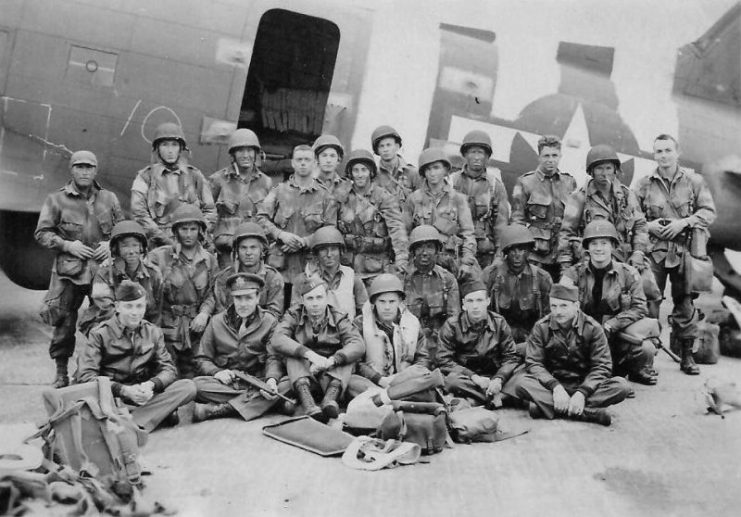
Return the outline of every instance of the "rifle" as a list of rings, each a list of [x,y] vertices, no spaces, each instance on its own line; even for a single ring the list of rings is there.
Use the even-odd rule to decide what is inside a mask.
[[[292,404],[296,404],[295,400],[291,399],[280,393],[277,390],[273,391],[265,382],[254,376],[237,370],[232,370],[234,376],[257,388],[273,395],[277,396],[287,402]]]

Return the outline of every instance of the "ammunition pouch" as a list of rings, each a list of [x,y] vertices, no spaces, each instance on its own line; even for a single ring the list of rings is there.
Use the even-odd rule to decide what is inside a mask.
[[[57,255],[56,260],[56,270],[58,275],[63,277],[74,278],[80,275],[84,269],[86,261],[71,254],[63,252]]]

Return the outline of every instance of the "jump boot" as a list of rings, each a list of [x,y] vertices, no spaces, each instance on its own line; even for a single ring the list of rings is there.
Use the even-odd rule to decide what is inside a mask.
[[[194,408],[193,415],[193,421],[198,422],[203,421],[208,419],[221,418],[237,414],[236,410],[230,403],[222,403],[218,404],[214,403],[202,404],[197,403]]]
[[[323,412],[316,404],[310,390],[310,383],[308,378],[305,377],[298,380],[294,383],[294,389],[298,397],[305,414],[318,421],[327,422]]]
[[[585,407],[581,415],[573,417],[572,418],[576,420],[593,423],[599,424],[605,426],[611,426],[611,416],[605,409],[597,408],[589,408]]]
[[[69,385],[68,368],[68,358],[56,358],[56,372],[55,379],[52,384],[52,387],[57,389],[66,387]]]
[[[694,339],[683,339],[681,342],[681,355],[680,370],[688,375],[699,375],[700,371],[699,367],[696,364],[693,357],[693,353]]]
[[[341,390],[341,381],[334,379],[329,382],[323,399],[321,403],[321,409],[326,418],[337,418],[339,415],[339,406],[337,399]]]

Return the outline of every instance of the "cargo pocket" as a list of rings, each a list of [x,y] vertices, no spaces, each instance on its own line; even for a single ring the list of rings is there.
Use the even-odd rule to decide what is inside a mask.
[[[312,233],[322,227],[324,223],[323,218],[323,212],[321,206],[311,206],[304,209],[301,214],[304,220],[305,227],[308,232]]]
[[[295,209],[293,206],[281,204],[277,211],[274,221],[275,225],[282,229],[285,229],[294,213]]]
[[[543,221],[547,218],[548,210],[552,203],[552,196],[545,194],[533,193],[528,200],[528,212],[531,216],[530,219],[533,220]]]
[[[282,250],[277,242],[272,242],[268,250],[267,261],[268,265],[280,271],[285,270],[287,263],[287,259],[286,255]]]
[[[383,271],[383,262],[380,258],[373,256],[366,255],[362,255],[363,269],[365,273],[379,273]]]
[[[64,277],[71,277],[73,278],[79,276],[82,272],[84,268],[85,260],[79,258],[67,253],[59,253],[56,258],[56,270],[58,275]]]
[[[530,231],[533,236],[535,242],[534,249],[535,252],[541,254],[548,254],[551,250],[551,239],[552,233],[550,229],[540,228],[534,226],[530,226]]]

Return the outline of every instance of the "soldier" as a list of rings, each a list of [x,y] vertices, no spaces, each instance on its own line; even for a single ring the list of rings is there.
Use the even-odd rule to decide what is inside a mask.
[[[523,370],[520,366],[524,360],[517,353],[510,329],[504,318],[500,315],[488,310],[490,301],[486,285],[480,281],[471,281],[463,285],[461,290],[462,298],[462,310],[458,315],[448,318],[440,330],[439,337],[438,363],[445,376],[445,388],[451,394],[472,399],[478,405],[485,405],[490,408],[502,407],[502,393],[511,397],[515,396],[510,379],[515,380],[512,375],[521,376]]]
[[[603,408],[623,401],[633,391],[623,377],[610,377],[612,362],[606,337],[599,323],[579,309],[579,291],[576,287],[554,284],[550,293],[550,314],[538,321],[528,339],[526,364],[527,372],[513,387],[518,398],[530,401],[529,410],[531,417],[552,419],[556,417],[570,418],[610,426],[612,417]]]
[[[151,249],[159,246],[173,244],[173,237],[171,228],[173,215],[176,209],[182,204],[195,206],[204,214],[209,235],[216,218],[215,207],[211,191],[207,182],[200,170],[186,163],[184,152],[188,150],[182,128],[174,123],[164,123],[157,127],[152,144],[153,164],[139,171],[132,185],[131,194],[131,209],[133,217],[145,229]]]
[[[159,247],[150,253],[149,259],[162,272],[163,284],[161,303],[161,326],[163,330],[168,351],[171,355],[181,377],[193,377],[193,351],[197,346],[199,337],[204,330],[215,308],[214,283],[218,269],[216,257],[204,249],[201,244],[206,230],[206,224],[202,213],[195,206],[185,204],[177,208],[172,217],[172,230],[177,244]]]
[[[452,274],[437,264],[437,255],[441,248],[441,236],[433,226],[423,225],[414,229],[410,235],[409,245],[413,260],[413,265],[405,276],[404,287],[406,305],[410,312],[420,320],[426,338],[431,365],[434,365],[437,348],[437,338],[439,329],[448,318],[456,316],[460,311],[460,301],[458,283]]]
[[[91,331],[89,341],[81,348],[77,373],[77,383],[93,381],[98,376],[110,377],[111,381],[111,390],[114,396],[122,398],[126,404],[133,406],[132,415],[134,421],[147,432],[151,432],[167,419],[172,423],[177,423],[177,408],[195,399],[196,387],[192,381],[185,379],[177,380],[176,369],[166,349],[162,331],[155,325],[143,319],[147,305],[145,288],[135,282],[125,279],[115,290],[115,315]]]
[[[649,243],[648,249],[649,263],[661,293],[665,290],[667,278],[671,281],[671,290],[673,309],[671,317],[672,337],[679,341],[681,349],[681,370],[688,375],[699,375],[699,369],[693,360],[692,349],[697,333],[698,316],[693,303],[693,293],[689,292],[684,275],[683,262],[684,254],[689,252],[690,245],[702,248],[707,240],[709,226],[716,218],[715,206],[710,192],[702,176],[680,167],[678,163],[680,149],[677,141],[671,135],[661,134],[654,140],[654,157],[658,165],[657,169],[649,175],[640,179],[636,188],[637,197],[648,221]]]
[[[338,139],[333,135],[320,135],[313,144],[313,150],[318,166],[319,172],[316,180],[322,185],[331,193],[335,200],[344,200],[351,187],[350,180],[338,174],[338,169],[344,156],[344,148]]]
[[[159,325],[160,313],[159,303],[161,298],[162,276],[158,268],[146,258],[147,248],[147,239],[143,228],[136,222],[127,220],[117,223],[113,228],[110,240],[110,249],[111,257],[101,264],[93,280],[91,298],[92,302],[81,318],[80,329],[86,336],[96,326],[114,315],[115,290],[124,279],[136,282],[143,287],[146,293],[147,306],[144,317],[149,322]]]
[[[258,211],[258,221],[272,240],[268,254],[267,263],[282,273],[286,286],[286,295],[290,298],[290,288],[296,278],[303,273],[307,261],[308,237],[322,226],[336,224],[337,206],[329,191],[311,177],[315,162],[313,151],[307,145],[300,145],[293,149],[292,165],[295,172],[287,181],[276,186],[267,196]]]
[[[613,260],[614,249],[620,245],[618,233],[612,223],[601,219],[597,219],[588,224],[584,230],[582,245],[588,252],[588,260],[579,263],[565,270],[560,283],[578,287],[581,310],[601,324],[609,345],[613,362],[613,375],[627,376],[633,381],[649,385],[656,384],[657,379],[653,369],[653,361],[656,351],[655,345],[645,340],[642,345],[636,345],[619,339],[618,333],[633,323],[645,317],[647,313],[646,300],[637,270],[630,265]]]
[[[388,191],[403,204],[410,194],[421,186],[422,180],[417,170],[413,165],[406,163],[400,153],[402,142],[400,134],[391,126],[382,125],[376,128],[373,132],[371,138],[371,147],[376,155],[380,157],[378,175],[375,183]]]
[[[442,235],[442,248],[438,256],[438,263],[450,271],[460,279],[466,275],[473,275],[476,270],[480,274],[476,258],[476,242],[471,214],[467,201],[464,195],[454,190],[445,180],[452,166],[442,148],[428,148],[421,153],[419,160],[419,169],[424,181],[421,187],[410,195],[405,202],[403,213],[408,232],[421,225],[433,225]]]
[[[494,172],[487,170],[487,163],[492,154],[491,139],[485,131],[473,130],[465,135],[460,150],[465,162],[462,170],[451,174],[451,183],[453,188],[467,197],[470,211],[473,219],[476,242],[476,257],[481,268],[487,267],[494,259],[499,247],[497,231],[509,223],[510,207],[504,185]]]
[[[227,287],[227,280],[233,275],[238,272],[256,274],[262,278],[264,285],[259,291],[259,306],[277,318],[281,316],[284,310],[284,281],[282,275],[274,268],[266,264],[263,259],[267,252],[268,246],[268,239],[262,227],[255,222],[246,222],[239,225],[234,232],[233,241],[233,264],[222,269],[216,276],[214,289],[215,295],[215,313],[224,311],[232,302],[230,291]]]
[[[272,180],[258,168],[259,158],[262,151],[256,134],[247,128],[239,128],[229,136],[228,151],[231,158],[231,165],[212,174],[209,179],[210,186],[215,203],[217,217],[213,234],[215,247],[222,267],[231,264],[232,241],[235,229],[243,222],[256,221],[257,206],[268,194],[272,188]]]
[[[340,259],[344,245],[344,238],[337,228],[330,225],[317,230],[311,238],[311,250],[314,256],[315,263],[308,263],[305,272],[299,278],[299,282],[310,276],[317,276],[323,279],[327,284],[327,293],[328,303],[338,310],[347,313],[352,320],[360,312],[368,297],[364,283],[352,268],[340,264]],[[299,306],[302,300],[298,292],[294,290],[291,301],[291,307]]]
[[[374,182],[378,172],[371,152],[362,149],[351,151],[346,166],[346,175],[352,179],[352,187],[345,201],[338,206],[338,227],[344,236],[346,246],[345,263],[351,264],[358,275],[368,284],[379,273],[391,273],[404,274],[408,264],[408,238],[406,228],[403,223],[399,200]]]
[[[369,288],[370,301],[363,306],[362,313],[355,318],[355,326],[360,332],[366,344],[365,357],[358,363],[357,374],[352,375],[348,390],[353,397],[369,388],[376,386],[387,388],[395,377],[403,371],[416,370],[421,374],[429,371],[429,359],[427,351],[426,338],[419,321],[404,305],[405,294],[403,284],[399,278],[392,274],[383,273],[375,277]]]
[[[284,394],[291,390],[281,359],[269,347],[277,322],[277,318],[259,306],[264,281],[261,276],[249,273],[237,273],[230,276],[226,283],[232,301],[226,310],[215,315],[209,323],[201,339],[199,349],[195,359],[200,376],[194,379],[197,389],[196,404],[193,417],[195,421],[238,415],[248,421],[260,417],[280,401],[275,395],[255,388],[236,376],[235,372],[242,372],[264,381],[269,389]],[[292,413],[295,408],[291,403],[281,408],[285,412]]]
[[[558,166],[561,156],[561,140],[554,136],[544,136],[538,141],[539,164],[536,170],[525,173],[517,181],[513,190],[512,209],[512,223],[528,226],[534,238],[535,244],[530,260],[549,273],[554,282],[559,280],[561,267],[557,260],[558,254],[558,240],[565,207],[568,197],[576,188],[576,182],[570,174],[559,170]]]
[[[116,195],[100,186],[95,180],[97,172],[97,158],[91,151],[77,151],[70,157],[70,168],[71,180],[58,191],[48,195],[42,207],[35,233],[36,240],[43,246],[57,252],[52,269],[49,290],[44,299],[44,307],[41,312],[42,320],[54,328],[48,352],[56,364],[56,375],[52,386],[59,388],[69,385],[68,362],[75,349],[75,336],[78,311],[86,296],[90,296],[92,280],[98,264],[110,256],[108,244],[113,226],[124,217]]]
[[[275,330],[272,345],[275,350],[284,356],[289,378],[306,414],[322,422],[339,415],[338,401],[345,390],[356,362],[362,358],[365,351],[363,340],[347,315],[328,304],[327,285],[320,277],[313,276],[302,279],[295,287],[302,298],[301,306],[291,308],[286,312]],[[318,384],[324,394],[320,408],[315,403],[311,390]]]
[[[534,245],[534,240],[529,230],[520,224],[503,227],[500,233],[500,244],[504,259],[503,264],[493,264],[484,269],[482,279],[490,296],[492,310],[503,316],[509,325],[519,354],[525,358],[525,341],[535,323],[550,312],[549,295],[552,284],[552,280],[549,274],[539,267],[529,262],[529,257]]]

